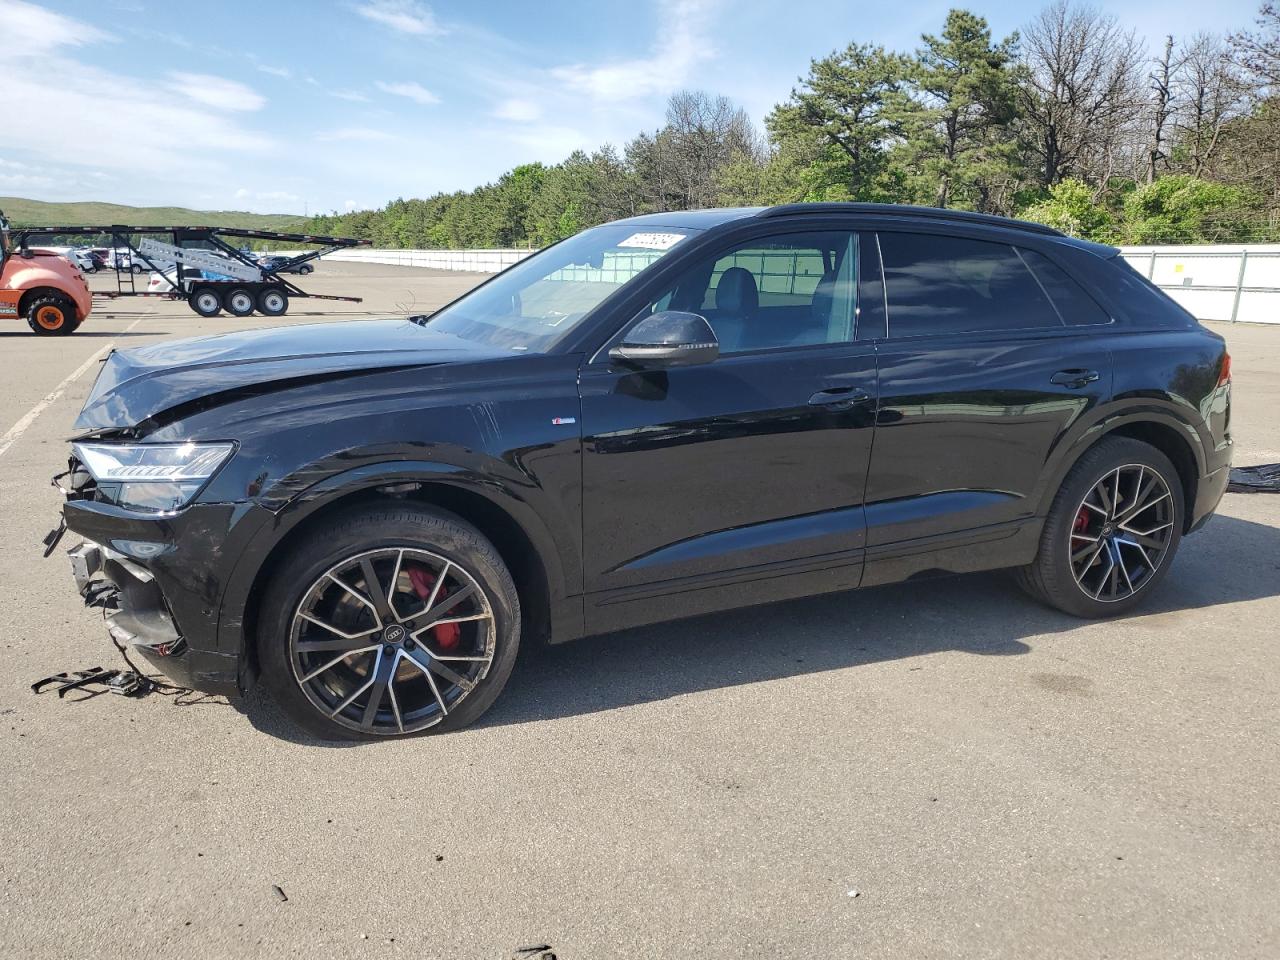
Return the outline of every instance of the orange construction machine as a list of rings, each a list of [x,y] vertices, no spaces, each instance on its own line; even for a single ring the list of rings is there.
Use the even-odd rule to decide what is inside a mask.
[[[8,222],[0,211],[0,320],[23,317],[36,334],[53,336],[70,334],[76,330],[90,314],[92,307],[91,293],[81,269],[68,259],[51,251],[27,248],[13,249]]]

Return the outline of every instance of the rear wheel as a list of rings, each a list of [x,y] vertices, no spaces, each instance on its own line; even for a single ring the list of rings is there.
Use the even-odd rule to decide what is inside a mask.
[[[37,335],[48,336],[68,335],[74,331],[77,325],[75,305],[68,299],[55,293],[34,298],[28,306],[26,314],[29,326]]]
[[[258,309],[264,316],[279,316],[286,313],[288,306],[288,298],[284,290],[276,288],[267,288],[258,295],[257,303]]]
[[[520,633],[520,608],[514,584],[498,552],[477,530],[451,514],[416,505],[391,507],[373,506],[346,513],[300,542],[277,568],[262,599],[258,647],[264,685],[287,712],[310,732],[327,739],[375,739],[462,728],[476,719],[496,700],[514,665]]]
[[[189,304],[195,313],[205,317],[213,317],[219,314],[222,308],[222,302],[217,292],[207,287],[202,287],[193,291],[189,299]]]
[[[253,313],[255,306],[255,301],[251,292],[243,288],[236,288],[227,292],[223,299],[223,306],[230,313],[236,316],[247,316]]]
[[[1170,460],[1159,450],[1132,438],[1114,437],[1102,441],[1084,454],[1065,479],[1046,520],[1036,561],[1020,571],[1020,584],[1034,597],[1067,613],[1090,618],[1113,616],[1131,609],[1153,590],[1167,572],[1179,544],[1184,522],[1184,499],[1180,477]]]

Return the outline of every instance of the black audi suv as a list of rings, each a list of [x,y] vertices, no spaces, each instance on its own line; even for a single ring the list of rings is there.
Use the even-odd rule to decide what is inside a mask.
[[[140,649],[167,676],[200,690],[235,694],[257,680],[307,729],[326,738],[386,737],[460,728],[481,715],[504,687],[521,643],[553,642],[717,610],[942,574],[1011,567],[1034,598],[1081,617],[1118,616],[1157,588],[1181,542],[1214,512],[1228,478],[1230,361],[1223,342],[1126,264],[1114,248],[1069,238],[1043,226],[960,212],[861,204],[804,204],[647,215],[593,228],[527,258],[432,315],[299,326],[156,344],[110,354],[77,421],[62,516],[84,542],[69,551],[81,594],[108,607],[111,636]]]

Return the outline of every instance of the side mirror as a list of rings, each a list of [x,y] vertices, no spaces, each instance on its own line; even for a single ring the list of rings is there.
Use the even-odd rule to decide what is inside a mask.
[[[626,335],[622,343],[609,350],[610,360],[638,368],[654,368],[698,365],[713,362],[719,355],[719,343],[713,330],[705,318],[695,313],[679,311],[663,311],[647,317],[635,325]]]

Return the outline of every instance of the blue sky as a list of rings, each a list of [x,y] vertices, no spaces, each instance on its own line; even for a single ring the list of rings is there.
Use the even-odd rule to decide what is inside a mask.
[[[379,206],[390,200],[479,185],[522,161],[557,162],[575,148],[625,142],[639,130],[659,127],[667,95],[686,86],[731,96],[758,120],[791,89],[812,59],[854,40],[910,50],[923,32],[938,30],[952,2],[909,2],[896,4],[806,0],[762,3],[722,0],[423,2],[419,0],[64,0],[40,3],[0,0],[0,195],[290,213]],[[1163,34],[1227,31],[1250,25],[1256,3],[1121,0],[1105,6],[1154,47]],[[1000,37],[1018,28],[1039,8],[1037,3],[983,0],[965,6],[987,17]]]

